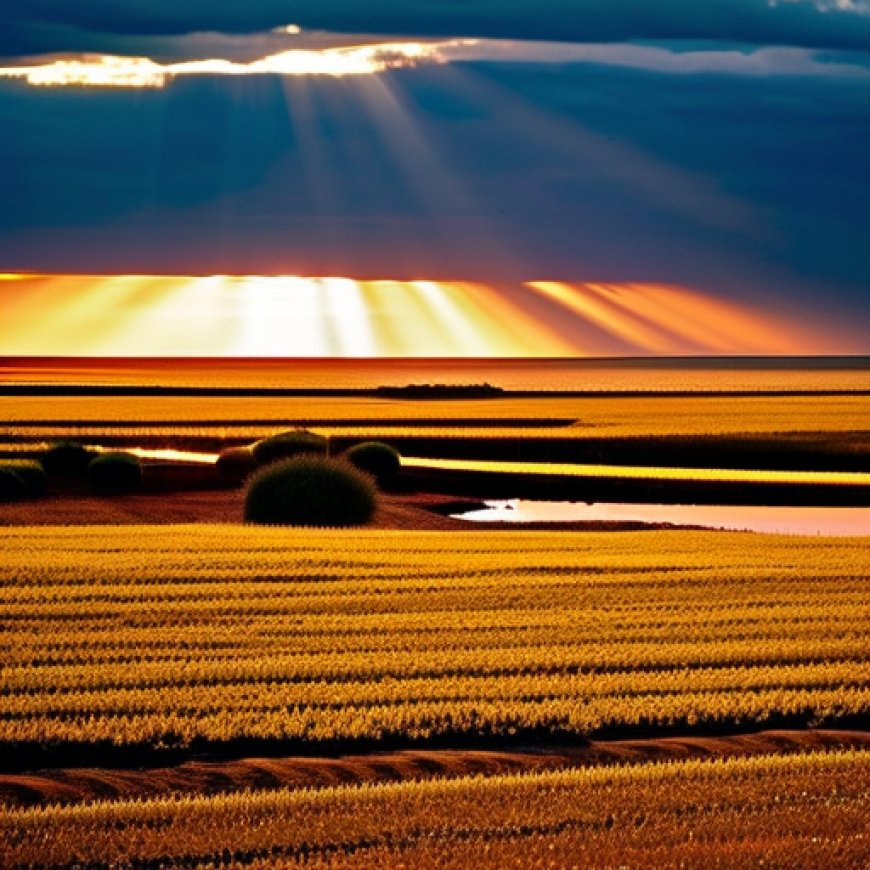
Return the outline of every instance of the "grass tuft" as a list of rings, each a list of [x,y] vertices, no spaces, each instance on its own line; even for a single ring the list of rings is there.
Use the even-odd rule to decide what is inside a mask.
[[[103,493],[116,494],[133,492],[141,488],[142,478],[142,472],[140,460],[135,456],[125,452],[105,452],[90,461],[88,468],[88,480],[93,490]]]
[[[273,464],[261,470],[252,477],[247,490],[244,513],[245,520],[256,524],[335,527],[362,525],[371,519],[377,502],[375,485],[370,477],[344,461],[313,456],[301,456]]]

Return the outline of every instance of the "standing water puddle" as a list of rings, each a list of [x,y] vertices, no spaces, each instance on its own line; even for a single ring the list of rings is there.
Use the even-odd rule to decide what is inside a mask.
[[[870,536],[870,508],[696,505],[552,502],[515,499],[504,501],[486,501],[487,508],[453,515],[457,519],[482,522],[642,522],[700,526],[718,529],[750,531],[775,534],[848,536]]]

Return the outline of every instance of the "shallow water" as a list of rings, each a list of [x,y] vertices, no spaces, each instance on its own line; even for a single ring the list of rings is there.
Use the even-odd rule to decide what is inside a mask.
[[[218,453],[179,450],[168,448],[151,448],[131,447],[109,448],[98,445],[87,445],[92,449],[102,452],[109,450],[118,449],[124,452],[130,453],[140,458],[171,462],[187,462],[205,464],[214,464],[218,457]]]
[[[741,506],[593,503],[533,501],[516,499],[504,501],[486,501],[488,508],[454,515],[458,519],[485,522],[568,522],[633,521],[702,526],[710,528],[778,534],[845,536],[870,536],[870,508]]]

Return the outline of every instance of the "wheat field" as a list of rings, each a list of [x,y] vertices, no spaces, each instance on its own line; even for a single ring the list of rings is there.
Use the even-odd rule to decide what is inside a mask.
[[[389,744],[440,738],[632,734],[679,728],[849,721],[866,715],[870,701],[866,539],[803,539],[709,532],[573,533],[475,531],[445,536],[439,532],[278,530],[237,526],[72,527],[9,527],[0,546],[0,598],[5,624],[0,742],[6,746],[81,743],[162,748],[241,740],[318,744],[372,740]]]
[[[503,431],[513,420],[528,424],[544,420],[564,425],[538,427],[533,434],[617,436],[692,435],[740,433],[847,432],[867,430],[870,401],[866,395],[739,396],[523,397],[476,400],[428,400],[340,397],[238,397],[0,396],[0,427],[21,435],[71,429],[78,433],[110,434],[136,426],[153,433],[260,435],[291,424],[314,426],[329,432],[406,434],[410,431],[443,437],[471,434],[469,427],[456,428],[459,421],[479,421],[477,436]],[[527,426],[512,435],[529,434]]]
[[[154,799],[8,810],[0,817],[0,860],[4,866],[203,868],[207,867],[482,868],[701,867],[864,867],[870,854],[868,822],[868,753],[857,749],[798,755],[685,761],[525,774],[308,789],[257,790],[218,796],[172,796]]]

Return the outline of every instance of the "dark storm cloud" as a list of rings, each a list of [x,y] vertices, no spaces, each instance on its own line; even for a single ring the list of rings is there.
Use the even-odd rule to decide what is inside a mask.
[[[864,148],[870,136],[867,77],[678,75],[586,63],[566,66],[480,63],[421,68],[354,80],[204,77],[176,81],[162,91],[41,90],[16,82],[0,83],[0,125],[16,134],[0,138],[0,266],[7,269],[338,274],[366,277],[668,281],[716,289],[747,298],[773,287],[785,298],[826,298],[867,308],[870,180]]]
[[[106,50],[112,36],[163,35],[208,31],[250,33],[289,23],[336,32],[447,36],[470,36],[594,42],[637,40],[688,39],[837,48],[870,48],[870,4],[865,0],[671,0],[469,0],[454,3],[440,0],[252,0],[242,3],[217,3],[212,0],[28,0],[5,0],[0,7],[0,52],[7,55],[66,50]]]

